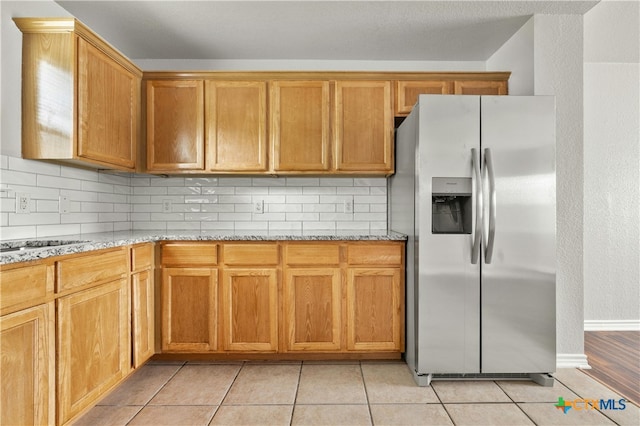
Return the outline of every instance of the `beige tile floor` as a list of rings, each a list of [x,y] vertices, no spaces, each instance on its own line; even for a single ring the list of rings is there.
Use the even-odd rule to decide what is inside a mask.
[[[162,363],[152,362],[142,367],[77,421],[78,425],[378,425],[640,425],[640,408],[627,402],[625,410],[570,410],[565,414],[554,406],[560,395],[567,401],[579,398],[602,399],[621,399],[613,391],[576,369],[558,370],[554,387],[543,387],[528,381],[434,381],[430,387],[419,387],[415,385],[407,366],[402,362],[315,362]]]

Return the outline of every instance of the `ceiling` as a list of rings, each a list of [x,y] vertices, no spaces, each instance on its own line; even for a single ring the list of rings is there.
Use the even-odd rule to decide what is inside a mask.
[[[481,0],[459,1],[249,1],[74,1],[56,0],[58,4],[132,59],[273,60],[355,60],[390,61],[485,61],[534,14],[585,14],[597,1],[487,1]]]

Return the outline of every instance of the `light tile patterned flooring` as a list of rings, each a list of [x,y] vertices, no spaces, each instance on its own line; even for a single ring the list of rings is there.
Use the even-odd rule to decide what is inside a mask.
[[[151,362],[143,366],[75,423],[81,425],[380,425],[640,425],[640,409],[628,402],[625,410],[570,410],[565,414],[554,406],[560,396],[567,400],[578,398],[605,399],[621,399],[613,391],[576,369],[559,370],[553,387],[543,387],[528,381],[434,381],[430,387],[417,387],[406,364],[402,362],[315,362],[165,363]]]

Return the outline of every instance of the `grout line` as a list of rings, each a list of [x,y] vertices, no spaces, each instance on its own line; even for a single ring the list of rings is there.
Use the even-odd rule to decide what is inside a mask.
[[[374,424],[373,419],[372,411],[371,410],[371,406],[368,394],[365,377],[362,368],[362,363],[361,360],[359,363],[359,367],[365,394],[369,416],[370,416],[370,421],[372,425]]]
[[[150,401],[151,402],[155,396],[157,396],[166,386],[178,373],[186,364],[186,362],[185,362],[180,365],[180,366],[176,371],[176,372],[169,377],[165,382],[149,399],[138,411],[125,425],[129,425],[148,405]]]
[[[290,420],[289,421],[289,425],[292,426],[293,419],[295,410],[297,405],[297,399],[299,391],[301,379],[302,369],[304,365],[304,362],[300,362],[300,366],[298,378],[297,382],[296,391],[294,397],[293,404],[291,412]]]

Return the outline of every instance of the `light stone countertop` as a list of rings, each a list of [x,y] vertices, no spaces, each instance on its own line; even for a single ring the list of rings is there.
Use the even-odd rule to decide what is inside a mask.
[[[406,235],[391,231],[372,232],[358,231],[267,231],[261,230],[229,231],[203,231],[181,230],[170,231],[160,230],[147,230],[143,231],[125,231],[70,235],[47,238],[20,240],[9,240],[0,242],[0,248],[27,247],[25,250],[9,251],[0,254],[0,265],[37,260],[57,256],[90,251],[147,242],[168,241],[406,241]],[[51,245],[58,242],[72,242],[71,244]]]

